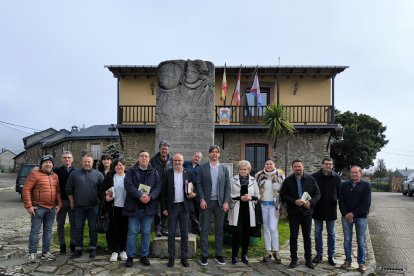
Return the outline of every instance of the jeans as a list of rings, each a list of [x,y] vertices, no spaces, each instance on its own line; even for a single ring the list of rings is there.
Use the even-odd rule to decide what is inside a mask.
[[[336,238],[335,233],[335,226],[336,220],[328,220],[330,221],[326,221],[326,227],[328,235],[327,237],[328,249],[328,256],[332,258],[335,254],[335,242]],[[315,229],[315,249],[317,253],[317,255],[322,256],[323,254],[323,238],[322,240],[323,225],[324,221],[314,219]]]
[[[66,216],[68,215],[69,219],[70,229],[70,244],[75,244],[75,236],[74,223],[74,219],[73,210],[71,210],[69,200],[62,200],[62,207],[59,211],[56,216],[57,226],[57,231],[59,243],[61,245],[65,244],[65,231],[64,227],[66,222]]]
[[[136,252],[137,233],[141,232],[141,238],[140,257],[149,256],[150,236],[151,226],[153,218],[153,215],[146,215],[144,216],[138,216],[140,217],[132,216],[128,217],[128,232],[127,237],[126,252],[128,257],[134,257]]]
[[[29,238],[29,253],[37,253],[37,249],[40,229],[43,223],[42,251],[42,253],[46,253],[50,251],[51,238],[52,232],[52,228],[54,221],[56,213],[56,208],[49,209],[41,207],[37,207],[35,210],[35,215],[31,217],[31,228]]]
[[[88,220],[89,234],[89,249],[96,249],[97,241],[97,233],[95,229],[98,217],[99,207],[97,206],[95,207],[87,208],[79,207],[75,207],[74,211],[75,221],[75,250],[82,250],[83,246],[83,234],[85,222],[86,218]]]
[[[299,226],[301,226],[303,239],[304,243],[305,259],[310,260],[312,255],[311,248],[311,237],[312,215],[305,215],[300,213],[293,215],[289,214],[288,219],[289,219],[290,235],[290,252],[292,260],[298,260],[297,251],[298,245],[297,243],[299,231]]]
[[[263,228],[264,243],[265,245],[266,251],[279,251],[279,244],[278,227],[279,215],[279,211],[276,211],[275,205],[271,206],[266,206],[262,205]]]
[[[350,263],[352,262],[352,247],[353,225],[355,224],[357,243],[358,248],[357,253],[357,260],[358,264],[366,264],[366,233],[368,218],[355,218],[353,223],[348,222],[345,217],[342,217],[342,224],[344,235],[344,249],[346,258],[345,260]]]

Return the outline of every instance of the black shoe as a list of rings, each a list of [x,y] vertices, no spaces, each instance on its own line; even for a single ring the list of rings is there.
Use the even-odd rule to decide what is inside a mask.
[[[146,257],[148,256],[145,256],[140,258],[140,263],[145,266],[150,266],[150,262],[148,258]]]
[[[272,254],[268,254],[268,255],[263,257],[263,262],[269,262],[271,260],[272,256]]]
[[[313,263],[318,263],[322,261],[322,256],[320,255],[316,255],[312,260]]]
[[[310,260],[306,260],[305,264],[308,268],[313,269],[315,269],[315,266],[313,262],[309,259]]]
[[[189,267],[189,264],[187,258],[182,258],[181,261],[182,266],[185,267]]]
[[[223,257],[221,256],[215,256],[215,261],[220,265],[225,265],[226,263]]]
[[[75,250],[75,244],[70,244],[70,249],[72,254]]]
[[[328,259],[328,263],[333,266],[337,265],[336,264],[332,256],[329,256]]]
[[[164,236],[168,236],[168,231],[166,230],[162,231],[161,230],[161,234]]]
[[[125,264],[126,267],[132,267],[133,263],[133,257],[128,257]]]
[[[66,254],[66,244],[61,244],[60,247],[60,252],[58,253],[62,254]]]
[[[291,261],[289,265],[290,268],[296,268],[297,266],[297,261],[298,260],[295,259],[291,260]]]
[[[249,263],[248,259],[247,254],[243,254],[245,255],[242,255],[241,260],[244,264],[248,265]]]
[[[201,265],[206,266],[208,265],[208,258],[206,257],[202,257],[200,263]]]
[[[162,235],[161,231],[157,230],[155,234],[156,236],[157,237],[161,237]]]
[[[89,257],[91,258],[95,258],[97,254],[96,251],[96,249],[90,249],[89,252]]]
[[[167,266],[169,267],[173,267],[174,266],[174,262],[175,262],[174,258],[169,257],[168,260]]]
[[[82,251],[80,250],[75,250],[72,255],[73,258],[81,257],[82,255]]]
[[[232,257],[232,259],[231,263],[234,264],[234,265],[238,263],[237,257]]]

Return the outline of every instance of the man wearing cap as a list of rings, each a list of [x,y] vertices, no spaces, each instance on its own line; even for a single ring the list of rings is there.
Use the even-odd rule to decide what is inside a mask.
[[[166,171],[171,168],[173,163],[172,159],[169,154],[170,150],[170,145],[168,141],[161,141],[159,144],[159,152],[152,157],[150,161],[151,167],[157,170],[158,174],[161,179]],[[167,235],[167,220],[166,216],[162,214],[161,207],[161,199],[159,198],[157,199],[158,205],[158,214],[154,215],[154,230],[158,238],[163,235]]]
[[[71,209],[74,210],[75,224],[75,250],[73,256],[78,257],[82,256],[83,240],[83,233],[86,218],[88,220],[89,232],[89,257],[92,258],[96,257],[97,232],[95,228],[97,223],[99,208],[99,201],[104,196],[100,192],[101,185],[104,177],[99,171],[92,169],[93,163],[93,158],[87,155],[82,157],[82,169],[76,170],[70,174],[66,184],[66,190],[70,203]]]
[[[50,155],[44,155],[40,161],[40,169],[34,171],[29,174],[26,180],[22,191],[24,206],[31,217],[31,228],[29,238],[29,262],[37,262],[37,250],[40,228],[43,223],[42,253],[41,258],[43,260],[53,260],[56,258],[50,252],[50,248],[53,223],[57,212],[59,211],[62,205],[60,194],[58,177],[53,171],[53,157]]]
[[[61,158],[62,166],[53,168],[53,171],[58,175],[59,181],[60,194],[62,199],[62,207],[58,213],[56,217],[57,225],[57,230],[58,238],[60,246],[60,254],[66,254],[65,232],[65,228],[66,216],[68,215],[69,219],[70,229],[70,249],[73,254],[75,247],[74,220],[73,211],[71,210],[69,200],[65,188],[69,175],[76,169],[72,167],[73,157],[71,151],[63,151]]]

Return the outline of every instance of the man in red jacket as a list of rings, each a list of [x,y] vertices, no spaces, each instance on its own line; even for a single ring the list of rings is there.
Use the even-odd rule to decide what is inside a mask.
[[[29,174],[26,180],[22,191],[24,206],[31,217],[31,227],[29,239],[29,262],[37,262],[37,250],[40,228],[43,223],[42,253],[41,258],[43,260],[53,260],[56,258],[50,252],[50,248],[53,223],[57,212],[59,211],[62,205],[60,194],[58,177],[53,171],[53,157],[50,155],[44,155],[40,161],[40,169],[36,170]]]

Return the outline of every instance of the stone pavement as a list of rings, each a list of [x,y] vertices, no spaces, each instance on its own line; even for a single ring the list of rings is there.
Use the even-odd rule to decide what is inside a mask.
[[[138,259],[134,260],[133,268],[126,268],[123,261],[109,263],[109,255],[99,255],[93,259],[89,259],[88,254],[84,254],[81,258],[73,259],[68,255],[59,255],[56,245],[52,251],[58,258],[54,261],[43,261],[33,264],[27,262],[27,246],[29,226],[29,218],[25,216],[14,220],[0,221],[0,275],[226,275],[332,275],[362,275],[356,271],[357,264],[353,263],[353,269],[348,271],[338,268],[344,260],[342,227],[338,219],[336,227],[337,235],[337,252],[336,256],[337,266],[333,267],[326,263],[326,258],[323,263],[317,264],[315,271],[304,266],[302,241],[299,237],[298,247],[299,251],[299,266],[294,269],[289,269],[289,247],[288,242],[281,247],[282,264],[277,264],[273,262],[265,263],[258,259],[250,258],[248,267],[242,263],[235,265],[231,264],[228,257],[226,265],[219,265],[210,257],[208,266],[201,266],[198,259],[189,260],[190,268],[183,268],[177,259],[174,268],[166,268],[167,259],[150,258],[151,266],[147,267],[141,265]],[[370,238],[368,232],[367,241],[367,271],[364,275],[374,274],[376,265]],[[356,243],[353,247],[356,261]],[[323,242],[326,246],[326,236]]]

